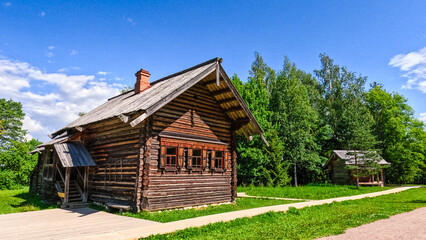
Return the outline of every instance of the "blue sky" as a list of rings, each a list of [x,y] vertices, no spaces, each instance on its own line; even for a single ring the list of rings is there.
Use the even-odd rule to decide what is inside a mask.
[[[253,51],[259,51],[269,66],[279,71],[286,54],[301,69],[310,72],[320,67],[319,54],[324,52],[331,56],[337,64],[368,77],[369,82],[382,82],[386,89],[403,94],[416,111],[416,117],[426,120],[426,1],[96,1],[26,1],[0,0],[0,96],[22,102],[27,116],[23,123],[33,137],[46,141],[46,134],[62,127],[77,117],[78,112],[86,112],[117,93],[124,85],[133,85],[135,80],[134,73],[141,68],[147,69],[154,80],[215,57],[224,58],[223,66],[229,75],[238,74],[242,80],[247,79],[250,66],[254,58]]]

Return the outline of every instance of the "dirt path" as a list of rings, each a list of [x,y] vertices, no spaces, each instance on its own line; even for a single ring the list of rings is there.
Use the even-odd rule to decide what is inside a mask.
[[[384,219],[357,227],[349,229],[343,234],[326,237],[319,240],[359,240],[372,239],[376,240],[381,239],[399,239],[397,240],[407,239],[426,240],[426,207],[412,211],[392,216],[388,219]]]
[[[32,212],[8,214],[0,215],[0,239],[60,239],[75,240],[100,239],[105,240],[136,239],[154,234],[163,234],[185,229],[191,227],[200,227],[212,223],[230,221],[239,218],[256,216],[270,211],[281,212],[287,211],[290,207],[301,208],[329,203],[366,198],[401,192],[415,187],[401,187],[388,190],[366,194],[328,199],[294,203],[256,208],[205,216],[166,223],[161,223],[140,219],[115,215],[87,208],[73,210],[59,209],[45,210]],[[368,233],[369,238],[363,237],[361,239],[373,239]],[[426,227],[424,220],[420,223]],[[414,225],[414,223],[410,223],[407,225]],[[416,232],[411,230],[408,233]],[[410,219],[413,221],[418,218]]]
[[[237,218],[250,217],[266,213],[270,211],[281,212],[287,211],[290,207],[301,208],[335,202],[360,199],[368,197],[373,197],[400,192],[417,187],[399,187],[388,190],[371,193],[352,196],[320,200],[316,200],[307,202],[302,202],[271,206],[223,213],[199,217],[161,224],[130,229],[115,232],[111,232],[107,234],[100,234],[82,238],[76,237],[73,239],[100,239],[104,240],[109,239],[136,239],[149,236],[153,234],[164,234],[192,227],[201,227],[212,223],[221,222],[225,222],[237,219]]]

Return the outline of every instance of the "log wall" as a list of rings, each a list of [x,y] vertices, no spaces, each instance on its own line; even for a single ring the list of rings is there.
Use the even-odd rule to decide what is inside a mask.
[[[87,134],[84,141],[97,166],[89,168],[89,197],[92,201],[121,203],[122,204],[131,205],[134,209],[136,206],[136,181],[138,174],[138,170],[140,143],[140,127],[136,127],[132,128],[129,124],[123,122],[117,118],[89,126],[85,131]]]
[[[230,146],[231,140],[231,121],[217,103],[215,99],[203,84],[199,83],[188,90],[156,112],[149,120],[148,127],[153,134],[148,139],[150,152],[144,159],[144,172],[142,204],[143,209],[152,210],[192,206],[231,201],[231,150]],[[225,171],[219,172],[206,168],[202,170],[194,171],[184,167],[180,169],[171,171],[159,167],[160,143],[164,135],[180,137],[187,139],[193,139],[194,143],[199,145],[206,141],[219,143],[228,151]]]
[[[332,163],[332,179],[334,183],[339,184],[350,184],[350,174],[348,169],[346,169],[346,165],[345,162],[339,159],[334,159]]]

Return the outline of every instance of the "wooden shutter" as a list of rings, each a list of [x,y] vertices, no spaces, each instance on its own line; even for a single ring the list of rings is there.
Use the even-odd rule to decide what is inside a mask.
[[[184,155],[184,149],[183,147],[179,147],[178,149],[178,153],[177,166],[178,168],[182,168],[183,167]]]
[[[211,151],[211,158],[210,165],[210,169],[214,169],[215,167],[215,151]]]
[[[201,149],[202,153],[202,167],[204,170],[207,166],[207,150],[205,149]]]
[[[225,171],[228,167],[228,165],[229,159],[228,161],[229,156],[229,152],[225,150],[224,152],[224,156],[222,157],[224,157],[224,161],[223,168]]]
[[[161,168],[165,168],[166,162],[166,146],[162,145],[160,149],[160,156],[159,167]]]
[[[188,156],[187,169],[192,169],[192,155],[193,151],[192,148],[188,148]]]

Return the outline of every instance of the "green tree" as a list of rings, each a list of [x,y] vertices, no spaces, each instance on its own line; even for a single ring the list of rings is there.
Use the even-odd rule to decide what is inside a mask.
[[[270,123],[271,111],[268,109],[269,105],[269,94],[266,87],[268,79],[274,78],[275,73],[265,63],[259,54],[255,52],[255,60],[250,71],[250,77],[244,85],[236,75],[231,79],[262,128],[265,132],[265,136],[268,140],[270,145],[268,148],[259,136],[254,136],[252,142],[244,138],[239,138],[237,147],[238,155],[238,178],[241,183],[270,184],[277,185],[287,185],[290,179],[286,174],[288,166],[282,161],[283,144],[276,133],[276,128]]]
[[[320,83],[320,91],[322,98],[320,110],[321,119],[324,126],[328,125],[333,132],[331,138],[323,147],[323,151],[329,155],[333,149],[348,149],[348,146],[354,133],[352,127],[355,122],[367,122],[372,121],[371,115],[364,101],[365,93],[364,85],[366,81],[366,77],[356,75],[356,73],[350,71],[345,67],[341,67],[335,64],[331,58],[325,54],[320,55],[322,65],[322,69],[314,71]],[[353,110],[359,112],[357,116],[359,119],[354,120]]]
[[[383,149],[383,155],[384,159],[391,163],[390,167],[387,171],[387,178],[390,182],[403,183],[424,182],[425,177],[426,153],[426,134],[424,124],[414,118],[414,111],[407,103],[407,99],[397,93],[389,93],[380,85],[375,84],[369,91],[367,97],[368,107],[375,120],[373,128],[375,135],[380,142],[379,147]]]
[[[304,84],[307,78],[311,78],[311,75],[299,70],[286,56],[284,64],[283,70],[279,72],[275,82],[272,84],[271,91],[270,109],[272,110],[272,122],[278,126],[278,134],[284,142],[284,148],[283,157],[284,161],[293,164],[294,183],[297,187],[298,182],[297,173],[298,169],[305,173],[303,181],[312,181],[309,176],[318,175],[321,170],[321,161],[318,152],[319,148],[315,139],[315,131],[318,125],[318,114],[315,109],[311,106],[308,90]]]
[[[7,149],[10,145],[12,141],[22,141],[26,133],[26,131],[22,129],[22,121],[25,115],[23,111],[22,112],[22,107],[21,103],[11,100],[7,100],[3,98],[0,101],[0,118],[2,130],[2,134],[0,134],[0,149]]]
[[[375,174],[379,172],[381,167],[379,165],[381,149],[375,149],[378,143],[375,137],[372,133],[371,128],[371,122],[361,116],[362,113],[358,112],[356,110],[352,112],[351,122],[349,126],[351,130],[351,137],[348,141],[348,150],[354,150],[347,153],[354,156],[354,165],[346,165],[347,169],[351,170],[353,176],[356,177],[356,185],[359,190],[359,178]]]
[[[37,163],[38,154],[30,155],[29,152],[34,150],[36,146],[42,144],[38,140],[32,139],[33,140],[20,142],[16,141],[12,141],[10,147],[5,151],[0,151],[0,189],[10,189],[19,186],[27,185],[29,182],[29,176],[31,172],[34,168]]]

